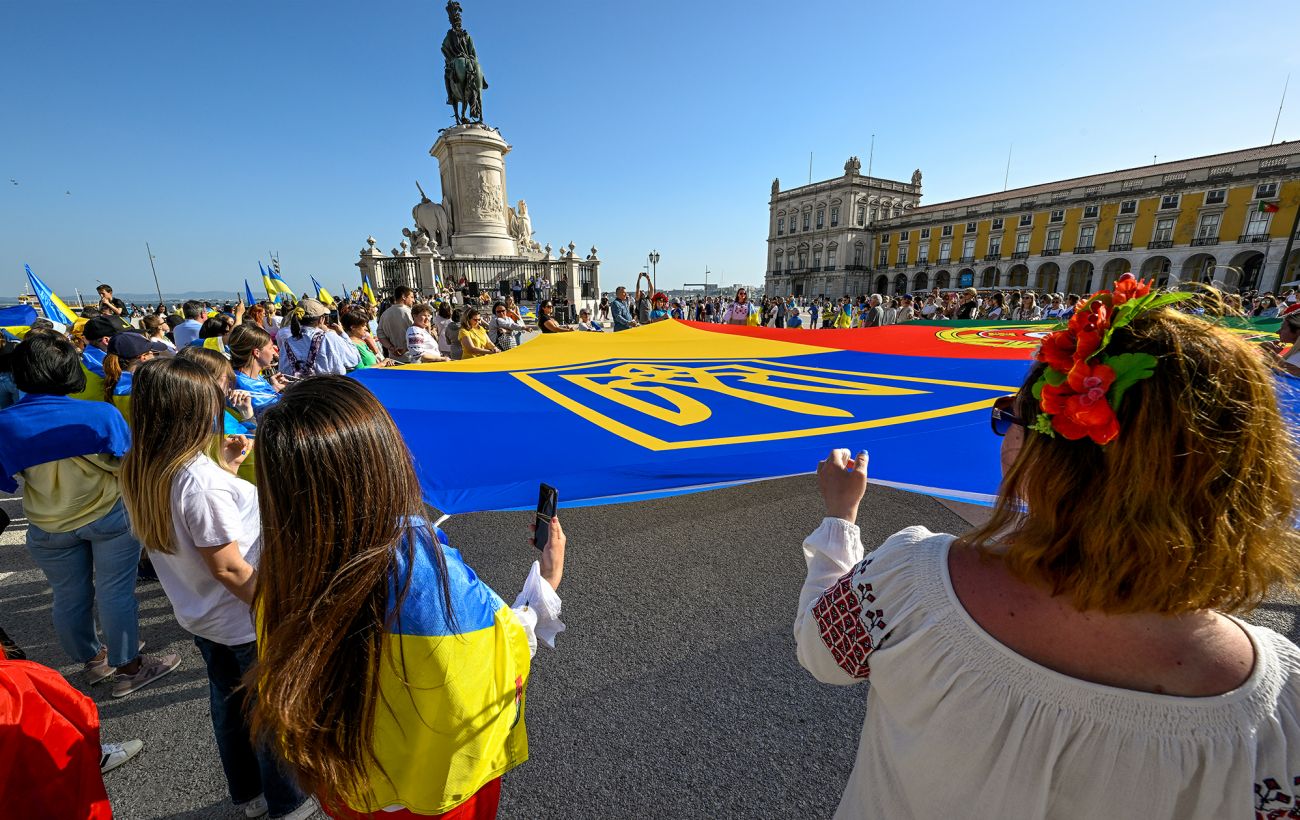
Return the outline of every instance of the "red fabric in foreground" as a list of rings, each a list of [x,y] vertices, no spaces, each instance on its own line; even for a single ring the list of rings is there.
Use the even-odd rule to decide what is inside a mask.
[[[101,753],[98,714],[93,701],[71,686],[58,672],[33,662],[7,660],[0,650],[0,816],[19,818],[54,818],[71,820],[112,818],[112,812],[99,767]]]
[[[322,806],[326,813],[336,820],[492,820],[496,817],[500,798],[501,782],[500,778],[496,778],[485,785],[466,801],[447,812],[434,815],[419,814],[404,808],[393,811],[382,811],[369,814],[356,813],[346,807]]]
[[[1023,329],[1000,327],[994,321],[988,327],[972,327],[955,324],[951,327],[903,324],[878,328],[832,329],[775,328],[705,323],[689,321],[682,323],[694,328],[712,332],[727,333],[835,349],[908,356],[997,360],[1030,360],[1039,340],[1025,335]],[[1018,347],[1000,346],[999,341],[1032,342],[1032,346]],[[940,333],[955,334],[960,341],[941,338]]]

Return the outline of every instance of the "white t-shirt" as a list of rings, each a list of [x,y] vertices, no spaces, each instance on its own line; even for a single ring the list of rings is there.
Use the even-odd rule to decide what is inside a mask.
[[[954,537],[914,527],[900,531],[864,559],[858,526],[829,517],[803,544],[809,570],[794,626],[799,662],[823,682],[845,685],[871,680],[869,702],[853,769],[835,818],[1070,818],[1074,820],[1114,820],[1118,818],[1178,818],[1184,820],[1287,816],[1300,778],[1300,648],[1272,630],[1239,622],[1255,648],[1255,666],[1248,680],[1235,690],[1214,697],[1177,697],[1116,688],[1072,678],[1022,657],[984,631],[964,609],[952,588],[947,556]]]
[[[232,646],[253,642],[256,638],[250,609],[214,578],[197,549],[215,547],[237,541],[242,556],[253,566],[257,565],[260,552],[260,518],[256,488],[250,483],[227,472],[205,455],[199,454],[178,472],[172,484],[171,501],[175,552],[170,555],[151,550],[150,557],[181,626],[191,633],[223,645]]]
[[[425,329],[412,324],[406,331],[405,343],[407,350],[407,357],[412,361],[418,361],[423,353],[437,353],[439,349],[432,335]]]

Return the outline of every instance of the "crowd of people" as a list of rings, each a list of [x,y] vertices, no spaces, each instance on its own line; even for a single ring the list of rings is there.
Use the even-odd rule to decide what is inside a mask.
[[[503,774],[527,758],[523,698],[537,644],[555,645],[566,542],[558,517],[513,606],[480,581],[424,508],[410,453],[390,415],[349,369],[480,356],[512,348],[525,329],[516,306],[502,299],[486,320],[474,307],[427,303],[401,287],[376,319],[364,300],[204,311],[198,302],[132,319],[109,300],[69,329],[39,319],[0,359],[16,399],[0,407],[0,490],[22,490],[29,553],[53,589],[53,625],[63,654],[81,667],[82,682],[127,698],[178,668],[178,652],[146,652],[136,592],[142,571],[157,579],[205,665],[212,731],[231,801],[248,817],[305,818],[319,807],[333,817],[494,817]],[[820,681],[842,685],[874,681],[856,761],[837,816],[935,817],[960,804],[973,816],[1287,816],[1300,782],[1300,649],[1280,635],[1234,618],[1300,578],[1300,458],[1277,396],[1276,373],[1288,363],[1200,315],[1241,315],[1248,302],[1156,292],[1126,274],[1111,290],[1071,302],[1018,391],[992,404],[991,432],[1002,437],[1003,486],[990,523],[958,538],[912,526],[866,555],[856,524],[867,481],[868,454],[836,450],[817,469],[827,517],[802,546],[808,568],[794,624],[798,660]],[[0,682],[28,693],[11,725],[43,729],[5,734],[10,775],[3,805],[21,816],[89,815],[108,806],[101,775],[133,758],[142,743],[100,744],[95,704],[3,635]],[[620,288],[608,304],[615,331],[673,317],[673,301]],[[934,311],[1033,312],[1037,299],[968,292],[934,299]],[[836,305],[832,327],[889,324],[905,308],[875,296]],[[714,309],[715,321],[754,325],[777,303],[752,304],[744,289]],[[571,332],[543,299],[535,319],[541,333]],[[1282,341],[1300,337],[1300,308],[1284,314]],[[988,744],[953,744],[952,738],[997,738]],[[57,742],[59,759],[35,751]]]

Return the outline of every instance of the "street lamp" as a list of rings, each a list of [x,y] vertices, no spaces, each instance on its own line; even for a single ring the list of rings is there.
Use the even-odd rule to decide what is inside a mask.
[[[657,294],[657,280],[656,269],[658,261],[660,261],[660,255],[656,250],[652,250],[648,256],[648,260],[651,266],[652,272],[652,288]]]

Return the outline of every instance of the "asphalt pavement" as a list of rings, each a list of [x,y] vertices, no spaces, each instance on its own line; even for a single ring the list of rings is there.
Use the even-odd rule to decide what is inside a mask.
[[[797,665],[790,625],[805,570],[799,544],[823,517],[812,477],[796,477],[656,501],[561,511],[570,546],[561,593],[568,631],[558,637],[558,651],[541,650],[534,661],[527,713],[531,760],[505,777],[500,818],[524,820],[607,818],[818,818],[832,815],[853,763],[867,700],[867,686],[840,688],[817,683]],[[200,655],[172,616],[170,605],[158,584],[139,585],[141,632],[151,651],[178,650],[184,660],[177,672],[126,698],[114,701],[103,686],[90,691],[60,651],[51,628],[49,587],[22,547],[24,525],[18,499],[0,500],[16,523],[0,539],[0,624],[39,662],[58,668],[99,703],[105,741],[141,738],[146,746],[140,757],[106,776],[109,795],[120,818],[232,818],[242,816],[228,804],[209,722],[206,679]],[[444,526],[471,566],[509,602],[517,593],[536,551],[526,542],[529,513],[488,513],[452,517]],[[954,512],[932,499],[872,486],[859,520],[868,546],[909,525],[922,524],[936,531],[961,532],[968,526]],[[1267,602],[1251,619],[1300,639],[1296,601]]]

